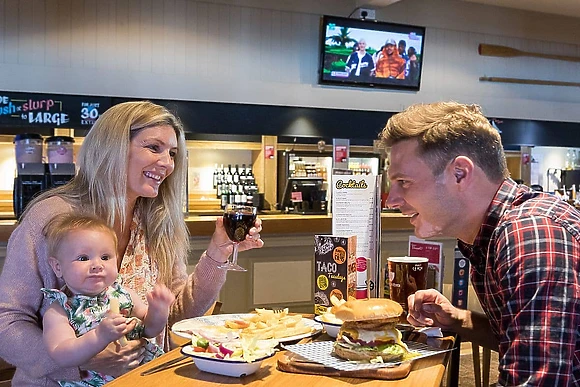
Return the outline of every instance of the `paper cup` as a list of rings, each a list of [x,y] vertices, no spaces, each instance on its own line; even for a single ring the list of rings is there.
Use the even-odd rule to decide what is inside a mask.
[[[392,257],[388,259],[388,274],[390,295],[390,299],[401,304],[405,312],[407,311],[407,300],[408,296],[414,293],[418,290],[426,289],[428,268],[428,259],[421,257]]]

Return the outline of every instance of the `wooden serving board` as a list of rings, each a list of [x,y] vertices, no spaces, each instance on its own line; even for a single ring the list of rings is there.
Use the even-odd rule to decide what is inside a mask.
[[[323,364],[312,362],[294,353],[287,351],[284,356],[278,359],[277,366],[279,370],[287,372],[338,377],[362,378],[369,379],[394,380],[406,378],[409,374],[412,368],[413,362],[409,361],[400,364],[393,367],[389,367],[351,371],[344,371],[324,366]],[[417,332],[411,332],[403,340],[427,343],[427,335]]]
[[[330,376],[339,377],[362,378],[374,379],[391,380],[402,379],[408,376],[411,370],[412,362],[406,362],[394,367],[387,367],[376,369],[372,369],[353,371],[344,371],[326,367],[322,364],[310,362],[295,354],[288,352],[282,358],[278,359],[277,368],[282,371],[295,373]]]

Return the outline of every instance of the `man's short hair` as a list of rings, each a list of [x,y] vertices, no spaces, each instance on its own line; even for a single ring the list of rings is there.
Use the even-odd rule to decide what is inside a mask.
[[[499,132],[491,126],[488,119],[483,115],[479,106],[462,104],[455,102],[436,102],[438,103],[412,105],[400,113],[393,115],[388,121],[380,136],[381,141],[388,147],[406,139],[417,139],[419,156],[430,165],[432,171],[435,176],[439,176],[454,158],[461,155],[468,157],[485,172],[486,176],[492,181],[499,182],[510,176]]]

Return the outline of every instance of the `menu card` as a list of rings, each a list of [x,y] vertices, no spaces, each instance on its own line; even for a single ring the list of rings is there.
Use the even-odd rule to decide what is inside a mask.
[[[367,277],[369,281],[368,287],[371,297],[379,297],[378,287],[380,279],[380,211],[381,175],[354,175],[352,171],[334,169],[332,179],[332,235],[357,236],[357,245],[356,249],[357,285],[356,298],[367,298]]]
[[[444,259],[443,250],[443,244],[439,242],[429,241],[412,236],[409,236],[409,256],[420,257],[424,257],[429,259],[427,278],[427,288],[432,288],[442,292],[443,272]]]

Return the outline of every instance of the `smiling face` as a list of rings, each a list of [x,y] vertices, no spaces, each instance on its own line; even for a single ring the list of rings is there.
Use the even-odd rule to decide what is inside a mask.
[[[174,129],[168,125],[163,125],[146,128],[139,131],[131,140],[129,151],[127,185],[127,196],[129,201],[133,202],[139,197],[157,197],[160,185],[174,170],[174,158],[177,153],[178,148],[176,135]]]
[[[114,282],[118,275],[116,253],[116,246],[113,238],[109,232],[98,230],[78,229],[69,232],[62,241],[53,257],[49,257],[49,262],[55,273],[59,278],[63,278],[71,292],[94,297],[103,291]]]
[[[440,176],[434,176],[428,164],[417,155],[418,142],[414,139],[399,141],[392,146],[388,174],[390,182],[390,189],[386,205],[391,208],[399,208],[404,215],[411,216],[410,222],[415,228],[415,234],[421,238],[440,236],[449,236],[454,237],[461,218],[461,210],[454,192],[451,188],[453,180],[448,167]]]

